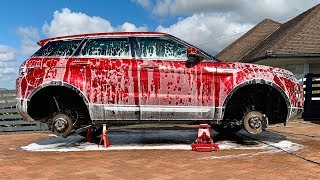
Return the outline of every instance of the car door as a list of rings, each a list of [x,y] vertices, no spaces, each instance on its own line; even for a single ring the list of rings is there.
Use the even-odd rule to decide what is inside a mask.
[[[139,110],[137,92],[138,87],[136,75],[135,76],[136,71],[132,71],[136,65],[136,61],[132,61],[132,57],[131,48],[128,37],[113,37],[108,37],[92,38],[88,39],[80,51],[78,56],[73,63],[84,66],[86,80],[85,78],[83,85],[87,87],[86,89],[90,103],[90,114],[93,120],[139,120]]]
[[[204,64],[206,64],[201,62],[191,67],[186,67],[187,55],[187,45],[165,36],[161,36],[157,37],[138,37],[137,40],[139,51],[138,56],[141,58],[137,61],[137,65],[139,72],[139,101],[141,117],[142,120],[212,120],[214,111],[214,102],[213,95],[214,83],[213,72],[203,72]]]

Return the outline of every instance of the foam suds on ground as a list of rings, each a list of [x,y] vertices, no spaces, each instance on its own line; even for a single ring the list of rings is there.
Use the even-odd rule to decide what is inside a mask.
[[[49,135],[51,139],[42,140],[20,148],[27,151],[41,151],[46,152],[50,151],[57,152],[84,151],[94,151],[105,150],[109,151],[118,150],[160,150],[164,149],[169,150],[191,150],[191,144],[196,137],[197,132],[193,130],[121,130],[118,132],[110,132],[108,135],[111,145],[111,146],[105,149],[103,145],[98,148],[98,144],[85,142],[83,137],[76,135],[70,136],[67,138],[58,137],[54,135]],[[303,148],[303,146],[289,141],[284,136],[269,132],[264,132],[258,135],[252,136],[260,141],[255,141],[241,136],[241,134],[249,135],[245,132],[241,131],[240,136],[236,136],[235,139],[229,138],[219,139],[218,135],[214,137],[219,145],[220,150],[236,149],[245,150],[266,150],[254,154],[250,153],[234,155],[205,157],[208,158],[229,158],[245,156],[253,156],[262,154],[279,152],[280,150],[273,147],[277,147],[290,152]]]

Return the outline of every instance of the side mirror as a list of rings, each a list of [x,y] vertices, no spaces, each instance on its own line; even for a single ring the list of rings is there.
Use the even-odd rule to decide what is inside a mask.
[[[197,62],[202,61],[205,57],[200,50],[197,49],[193,47],[188,47],[187,50],[187,54],[188,60]]]
[[[187,50],[187,58],[188,58],[186,62],[186,67],[190,68],[194,66],[204,59],[205,57],[202,53],[202,52],[197,49],[193,47],[188,47]]]

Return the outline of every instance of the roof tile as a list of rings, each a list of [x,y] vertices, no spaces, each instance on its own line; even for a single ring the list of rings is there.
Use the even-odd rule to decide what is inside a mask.
[[[250,52],[266,38],[276,30],[280,25],[280,23],[274,21],[269,19],[265,19],[258,24],[233,43],[231,44],[226,48],[218,54],[216,56],[220,59],[226,61],[237,61]]]
[[[273,24],[273,28],[268,29],[271,31],[266,31],[266,28],[259,28],[266,20],[262,21],[248,32],[226,48],[217,55],[217,57],[223,60],[246,62],[254,62],[261,59],[269,57],[275,57],[283,55],[297,56],[315,54],[320,55],[320,49],[320,4],[319,4],[308,10],[289,21],[281,25],[279,23]],[[265,35],[260,37],[259,41],[256,39],[255,34],[259,34],[259,33]],[[274,28],[277,24],[278,28]]]

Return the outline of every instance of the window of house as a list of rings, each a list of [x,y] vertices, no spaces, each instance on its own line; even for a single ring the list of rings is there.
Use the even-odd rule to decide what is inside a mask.
[[[89,56],[108,57],[129,57],[131,56],[130,51],[130,45],[127,38],[99,38],[95,39],[89,39],[84,45],[80,52],[80,56]]]
[[[145,58],[164,59],[187,59],[187,47],[184,45],[165,37],[139,37],[138,40],[138,44],[140,48],[140,54],[141,58]]]

